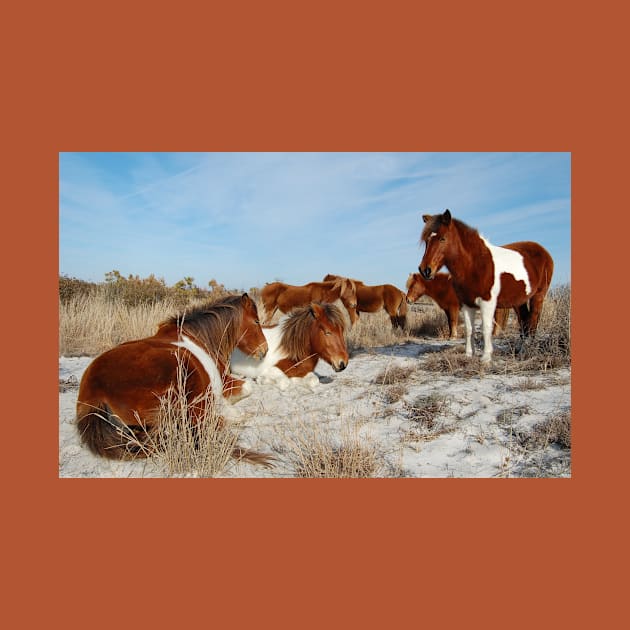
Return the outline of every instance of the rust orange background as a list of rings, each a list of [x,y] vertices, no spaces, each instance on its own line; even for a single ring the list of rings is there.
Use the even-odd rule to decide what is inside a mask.
[[[567,627],[576,623],[614,628],[623,581],[616,580],[615,566],[627,552],[627,523],[620,508],[626,500],[623,409],[613,404],[621,373],[601,359],[600,344],[618,346],[628,332],[611,319],[592,289],[599,286],[622,228],[604,236],[628,203],[620,187],[627,179],[627,130],[625,22],[612,2],[597,3],[597,11],[566,2],[454,3],[391,2],[197,2],[23,3],[2,11],[3,152],[6,368],[9,372],[3,421],[5,574],[10,578],[4,611],[14,627],[191,627],[195,622],[214,627],[360,628],[439,627]],[[572,151],[573,313],[573,478],[569,480],[90,480],[58,478],[57,368],[58,155],[59,151]],[[596,246],[605,250],[596,260],[588,254]],[[589,226],[595,216],[598,227],[594,241]]]

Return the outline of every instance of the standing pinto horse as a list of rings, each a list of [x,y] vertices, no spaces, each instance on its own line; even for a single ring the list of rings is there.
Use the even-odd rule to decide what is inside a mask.
[[[140,447],[158,421],[159,399],[178,384],[178,371],[185,370],[186,396],[190,405],[191,423],[195,426],[204,416],[208,391],[212,393],[210,401],[216,404],[225,396],[237,399],[249,393],[243,386],[248,384],[230,375],[229,357],[236,346],[244,353],[263,359],[267,351],[267,343],[261,328],[255,303],[246,295],[229,297],[207,306],[196,307],[183,315],[174,317],[160,324],[154,336],[124,343],[96,357],[84,372],[79,389],[77,407],[77,425],[81,441],[95,454],[112,459],[122,459],[147,456],[146,449]],[[237,447],[232,456],[266,464],[266,457]]]
[[[388,313],[393,328],[404,328],[406,321],[407,305],[405,299],[405,294],[399,289],[393,285],[389,284],[372,286],[366,285],[362,282],[354,279],[350,280],[344,277],[331,274],[324,276],[324,281],[336,281],[343,280],[353,282],[356,287],[356,313],[358,318],[359,312],[364,312],[373,313],[383,309]]]
[[[473,353],[471,337],[476,309],[481,311],[484,348],[481,359],[483,363],[490,363],[493,348],[491,338],[494,312],[496,308],[514,308],[517,314],[522,336],[535,335],[544,299],[550,285],[554,266],[552,256],[540,245],[533,242],[517,242],[500,247],[492,245],[473,228],[452,217],[447,209],[443,214],[422,216],[425,224],[421,237],[427,247],[419,266],[420,273],[428,280],[434,278],[438,270],[444,265],[449,269],[455,291],[462,305],[466,334],[466,354],[471,357]]]
[[[286,314],[295,308],[307,306],[313,302],[331,303],[340,300],[346,308],[353,326],[357,319],[356,306],[357,308],[356,286],[354,282],[345,278],[327,282],[312,282],[302,286],[294,286],[279,282],[266,284],[261,291],[261,296],[266,314],[266,323],[269,325],[277,309]]]

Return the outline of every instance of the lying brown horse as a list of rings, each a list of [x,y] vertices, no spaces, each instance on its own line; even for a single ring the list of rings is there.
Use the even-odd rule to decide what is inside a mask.
[[[230,375],[229,358],[235,346],[246,354],[262,359],[267,353],[267,343],[259,322],[256,305],[246,293],[241,296],[230,296],[212,304],[195,308],[182,315],[173,317],[159,325],[157,332],[152,337],[124,343],[96,357],[85,371],[80,384],[77,406],[77,425],[81,441],[95,454],[112,459],[121,459],[146,456],[146,449],[140,447],[158,420],[159,398],[176,388],[178,381],[178,371],[186,371],[186,393],[193,425],[199,422],[206,412],[205,393],[210,392],[209,400],[214,404],[225,396],[234,400],[250,393],[244,386],[249,384]],[[267,458],[261,454],[236,448],[232,456],[267,465]]]
[[[460,303],[452,284],[450,274],[444,273],[437,273],[432,280],[428,281],[419,273],[414,273],[409,276],[407,283],[407,292],[406,299],[408,304],[412,304],[425,294],[433,299],[444,312],[447,318],[449,329],[449,336],[451,340],[457,338],[457,330],[460,308]]]
[[[445,313],[448,321],[450,339],[456,339],[458,335],[457,329],[461,305],[453,287],[452,280],[449,273],[436,273],[432,280],[427,280],[419,273],[414,273],[409,276],[407,283],[407,294],[406,299],[408,304],[412,304],[424,295],[431,297]],[[496,308],[493,336],[505,329],[509,314],[509,309],[503,308]]]
[[[302,286],[293,286],[281,282],[267,283],[260,293],[266,313],[266,324],[270,323],[277,310],[286,314],[296,308],[307,306],[313,302],[330,303],[340,299],[348,312],[352,326],[357,318],[356,310],[357,302],[355,282],[345,279],[340,279],[335,281],[323,282],[312,282]]]
[[[496,308],[514,308],[518,317],[522,337],[535,335],[542,308],[543,302],[550,286],[554,267],[553,259],[547,250],[537,243],[529,241],[516,242],[499,247],[491,244],[474,228],[452,217],[447,209],[443,214],[423,215],[424,227],[421,238],[427,246],[418,270],[427,280],[431,280],[443,265],[449,269],[455,291],[462,305],[466,335],[466,355],[472,357],[473,351],[471,339],[476,309],[481,312],[484,349],[481,359],[483,363],[490,363],[493,349],[491,338],[494,316]]]
[[[352,279],[351,281],[356,285],[356,305],[357,317],[359,312],[373,313],[383,309],[388,313],[393,328],[404,328],[406,323],[407,305],[405,299],[405,294],[399,289],[391,284],[379,285],[366,285],[360,281]],[[324,281],[329,281],[348,280],[347,278],[331,274],[325,276]]]
[[[297,309],[286,316],[275,326],[263,327],[269,350],[263,361],[255,361],[237,349],[232,353],[231,366],[235,374],[256,378],[262,382],[271,381],[281,389],[285,389],[289,384],[289,379],[305,379],[301,382],[313,387],[319,384],[319,380],[313,372],[320,358],[326,362],[338,373],[348,366],[349,358],[344,337],[345,321],[341,312],[334,304],[313,303],[308,306]]]

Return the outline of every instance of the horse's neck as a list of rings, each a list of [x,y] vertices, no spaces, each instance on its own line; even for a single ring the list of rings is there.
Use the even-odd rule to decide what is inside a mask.
[[[490,263],[490,253],[481,237],[476,231],[466,227],[457,231],[454,237],[454,250],[449,258],[444,261],[454,281],[459,282],[468,278],[474,271],[474,267],[487,267]]]
[[[168,324],[170,325],[160,327],[155,336],[166,341],[173,342],[182,341],[182,337],[187,337],[206,352],[217,364],[221,375],[225,371],[225,367],[229,365],[229,356],[230,352],[226,352],[224,348],[210,348],[199,336],[192,333],[184,327],[180,327],[175,324]]]

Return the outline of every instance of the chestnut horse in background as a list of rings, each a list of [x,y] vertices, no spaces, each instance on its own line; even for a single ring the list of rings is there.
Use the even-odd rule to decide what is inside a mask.
[[[297,309],[282,318],[276,326],[263,327],[269,350],[263,361],[255,361],[237,349],[232,353],[231,364],[234,373],[242,376],[257,377],[273,382],[283,390],[288,386],[290,378],[303,379],[304,384],[314,387],[319,384],[319,379],[313,372],[319,360],[324,360],[338,373],[348,366],[349,358],[344,336],[345,321],[341,311],[334,304],[318,303],[314,302],[308,306]]]
[[[393,285],[389,284],[381,285],[366,285],[360,281],[343,277],[337,275],[329,274],[324,277],[324,281],[331,281],[346,280],[354,283],[356,287],[356,305],[357,317],[360,312],[374,313],[382,309],[388,313],[393,328],[404,328],[406,323],[407,305],[405,298],[405,294],[399,289]]]
[[[450,274],[444,273],[438,273],[430,280],[425,280],[423,276],[419,273],[414,273],[409,276],[406,287],[407,291],[406,300],[408,304],[412,304],[425,294],[433,299],[446,315],[449,328],[449,339],[457,339],[457,330],[460,308],[460,303],[452,284]]]
[[[428,280],[434,278],[438,270],[445,264],[451,274],[453,286],[462,306],[466,333],[466,354],[471,357],[473,352],[471,339],[475,313],[478,308],[481,312],[484,347],[481,359],[483,363],[490,363],[493,348],[491,337],[495,308],[514,308],[517,314],[522,337],[533,336],[537,327],[543,303],[551,282],[554,264],[551,255],[539,244],[529,241],[513,243],[499,247],[491,244],[479,234],[477,230],[452,217],[447,209],[443,214],[422,216],[425,224],[421,237],[427,246],[418,270]]]
[[[285,314],[296,308],[307,306],[313,302],[330,303],[340,300],[348,312],[352,326],[356,322],[357,316],[356,312],[357,300],[355,283],[347,279],[339,279],[334,281],[324,282],[312,282],[302,286],[294,286],[279,282],[267,283],[260,292],[266,314],[266,324],[270,323],[277,310]]]
[[[195,307],[182,315],[173,317],[160,324],[153,337],[123,343],[96,357],[84,372],[79,389],[77,407],[77,426],[81,441],[95,454],[112,459],[123,459],[146,456],[146,449],[142,447],[159,419],[160,397],[177,388],[178,378],[185,372],[186,399],[190,404],[191,424],[196,425],[204,415],[209,392],[212,405],[220,404],[224,396],[236,400],[250,393],[251,385],[230,375],[229,358],[236,346],[244,353],[262,359],[267,354],[267,343],[259,322],[256,305],[247,294],[228,297],[211,304]],[[232,456],[267,465],[267,457],[254,452],[236,448]]]
[[[408,304],[412,304],[424,295],[431,297],[445,313],[448,321],[449,329],[449,339],[457,339],[457,330],[460,308],[460,303],[453,286],[450,274],[446,273],[436,273],[433,279],[427,280],[419,273],[414,273],[409,276],[406,287],[408,291],[406,298]],[[495,335],[505,328],[509,313],[509,309],[497,308],[495,312],[495,323],[492,335]]]

